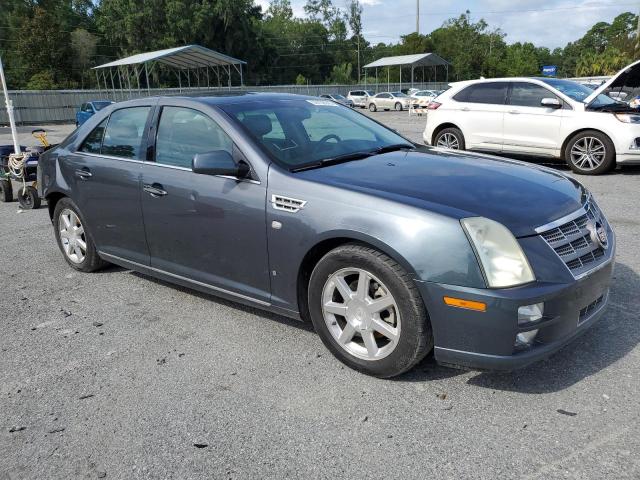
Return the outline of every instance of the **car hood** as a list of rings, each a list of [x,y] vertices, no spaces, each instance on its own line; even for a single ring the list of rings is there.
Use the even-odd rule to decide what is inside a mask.
[[[640,87],[640,61],[637,61],[625,67],[595,90],[589,96],[584,99],[584,103],[588,105],[600,94],[605,92],[608,89],[615,89],[622,90],[626,88],[634,90]]]
[[[426,152],[395,152],[378,155],[364,159],[300,172],[295,175],[302,178],[403,203],[459,219],[471,216],[483,216],[504,224],[518,237],[536,234],[535,229],[576,211],[585,203],[587,192],[578,182],[560,173],[543,167],[531,166],[522,162],[483,155],[467,154],[425,148]]]

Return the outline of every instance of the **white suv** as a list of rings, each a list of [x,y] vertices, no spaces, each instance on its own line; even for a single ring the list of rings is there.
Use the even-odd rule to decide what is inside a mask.
[[[625,92],[628,99],[634,98],[640,88],[640,62],[636,62],[623,70],[595,91],[574,81],[550,78],[511,78],[458,82],[427,106],[427,123],[422,137],[427,144],[454,149],[468,149],[496,152],[550,156],[564,159],[575,172],[583,174],[600,174],[614,168],[617,163],[640,163],[640,111],[623,102],[612,99],[606,92],[613,95]]]

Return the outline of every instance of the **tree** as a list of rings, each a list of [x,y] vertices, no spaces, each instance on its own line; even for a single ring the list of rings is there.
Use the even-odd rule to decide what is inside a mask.
[[[344,85],[352,83],[352,67],[351,63],[333,66],[330,77],[327,82],[331,84]]]
[[[81,80],[81,87],[84,88],[84,83],[86,72],[96,52],[97,41],[97,37],[81,27],[71,32],[71,45],[74,55],[74,64],[79,71],[79,73]]]

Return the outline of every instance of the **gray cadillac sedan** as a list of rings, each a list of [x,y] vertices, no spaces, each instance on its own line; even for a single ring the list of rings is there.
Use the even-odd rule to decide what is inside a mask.
[[[606,305],[614,261],[615,236],[591,194],[577,181],[553,170],[510,160],[417,146],[390,129],[349,108],[315,97],[271,94],[247,94],[234,96],[199,98],[148,98],[114,104],[101,111],[39,160],[39,187],[48,204],[57,242],[70,267],[88,273],[110,263],[225,298],[311,322],[327,348],[345,364],[368,374],[386,378],[406,372],[432,350],[439,363],[486,369],[514,369],[546,357],[582,333],[601,316]]]

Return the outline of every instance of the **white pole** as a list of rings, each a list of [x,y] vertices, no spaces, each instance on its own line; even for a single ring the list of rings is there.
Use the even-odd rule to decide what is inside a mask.
[[[0,78],[4,94],[7,112],[9,120],[12,136],[14,147],[14,152],[17,156],[21,154],[15,122],[13,104],[9,97],[2,62],[0,57]]]

